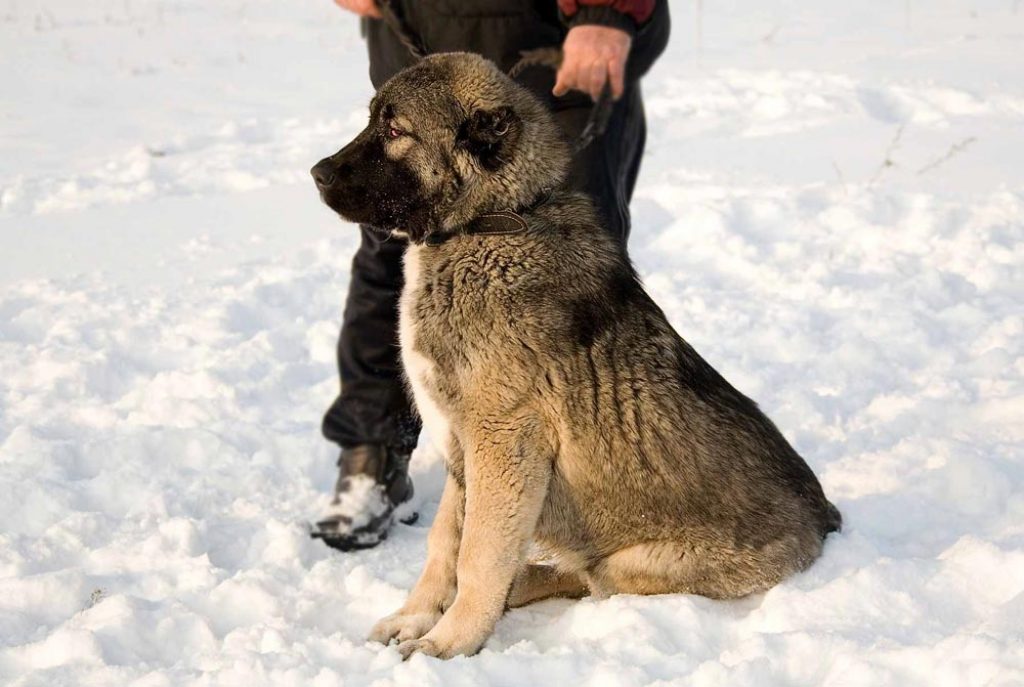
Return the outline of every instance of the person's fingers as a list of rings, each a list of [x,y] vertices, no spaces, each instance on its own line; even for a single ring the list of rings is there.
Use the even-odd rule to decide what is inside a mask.
[[[605,62],[601,61],[595,61],[588,69],[586,81],[584,88],[590,95],[595,102],[599,97],[607,78],[607,67]]]
[[[596,102],[607,85],[612,95],[616,100],[623,95],[625,88],[625,66],[632,37],[622,31],[605,27],[585,25],[572,28],[567,35],[563,47],[564,60],[557,74],[553,93],[559,97],[574,89],[588,94]]]
[[[612,58],[609,63],[609,71],[611,82],[613,99],[617,100],[622,97],[624,90],[625,68],[625,60],[622,59]]]
[[[556,83],[552,92],[557,97],[565,95],[568,91],[576,87],[577,79],[576,77],[577,69],[576,61],[565,59],[556,76]]]
[[[554,86],[552,92],[556,97],[560,97],[567,92],[567,87],[565,86],[564,79],[565,68],[561,67],[556,76],[556,81]]]
[[[359,14],[363,16],[367,16],[376,18],[380,18],[381,15],[375,0],[361,0],[363,6]]]
[[[375,0],[334,0],[335,4],[343,9],[347,10],[361,16],[368,16],[376,18],[380,18],[380,13],[377,7]]]

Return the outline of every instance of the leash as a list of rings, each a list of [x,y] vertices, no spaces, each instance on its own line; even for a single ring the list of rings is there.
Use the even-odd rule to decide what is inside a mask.
[[[410,54],[417,60],[424,58],[428,52],[421,40],[404,19],[394,9],[391,0],[374,0],[383,21],[391,30]]]
[[[605,84],[599,96],[592,107],[584,126],[572,147],[575,156],[606,132],[614,106],[609,79]],[[384,22],[413,58],[418,61],[429,53],[421,38],[394,8],[392,0],[374,0]],[[510,77],[515,78],[528,66],[546,66],[558,70],[562,59],[562,52],[554,48],[543,48],[536,50],[523,52],[521,58],[508,72]]]
[[[573,147],[573,154],[578,153],[589,146],[595,139],[601,137],[607,129],[614,106],[611,89],[610,81],[606,81],[598,98],[595,102],[584,126]]]

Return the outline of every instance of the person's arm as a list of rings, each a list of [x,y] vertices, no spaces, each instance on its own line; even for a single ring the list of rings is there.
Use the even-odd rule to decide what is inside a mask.
[[[350,11],[362,17],[369,17],[380,18],[380,14],[377,8],[374,0],[334,0],[335,4],[342,8]]]
[[[596,100],[605,84],[610,79],[613,97],[620,98],[625,89],[625,68],[634,35],[638,27],[650,19],[656,0],[558,0],[559,8],[570,27],[563,44],[563,62],[558,72],[553,93],[558,97],[572,90],[579,90],[587,93]]]

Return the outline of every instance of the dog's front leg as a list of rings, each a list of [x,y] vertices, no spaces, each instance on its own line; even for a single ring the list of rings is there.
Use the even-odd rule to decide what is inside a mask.
[[[369,639],[386,644],[394,637],[400,642],[421,637],[433,627],[446,609],[450,606],[456,593],[456,570],[462,526],[464,502],[464,490],[449,473],[435,519],[428,536],[428,550],[426,563],[419,579],[401,609],[379,621],[371,631]]]
[[[435,626],[420,639],[403,642],[398,649],[405,658],[416,652],[446,658],[461,654],[469,655],[477,652],[489,636],[503,612],[510,587],[523,561],[546,497],[551,471],[550,449],[535,439],[537,433],[528,420],[479,423],[481,430],[467,448],[465,466],[466,496],[465,516],[457,570],[458,590],[455,600]]]

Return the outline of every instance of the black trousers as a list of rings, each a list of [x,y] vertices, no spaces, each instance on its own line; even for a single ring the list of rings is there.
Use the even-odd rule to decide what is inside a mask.
[[[323,436],[345,448],[366,443],[383,444],[410,452],[415,446],[421,428],[403,382],[397,333],[398,301],[403,284],[402,257],[406,244],[396,239],[385,239],[366,227],[361,227],[361,243],[353,260],[348,294],[336,353],[341,385],[340,393],[323,418]],[[602,215],[606,229],[625,245],[630,229],[629,203],[639,170],[646,134],[646,127],[639,85],[633,82],[615,106],[606,133],[574,156],[568,184],[590,194]],[[578,96],[556,101],[550,96],[551,75],[528,72],[522,81],[552,105],[554,116],[570,140],[576,140],[590,113],[589,100]],[[371,23],[368,33],[373,81],[376,87],[407,63],[404,51],[378,22]],[[481,45],[479,51],[500,63],[519,53],[507,49],[492,56],[488,45]]]

